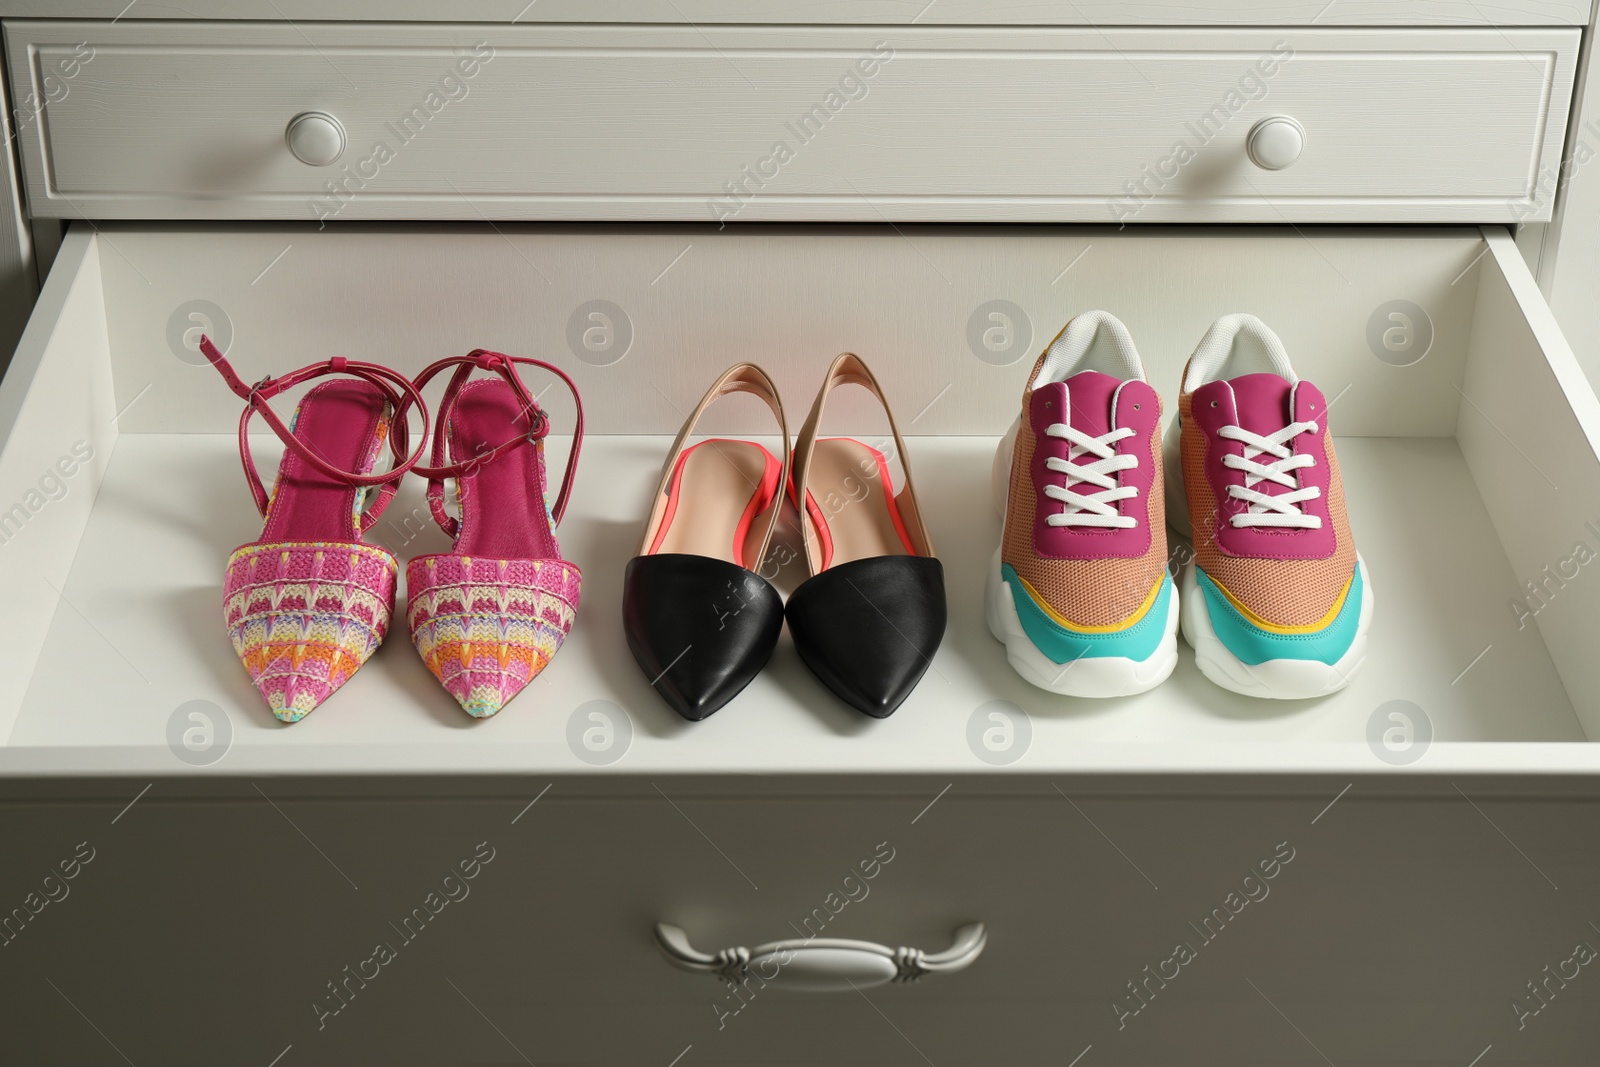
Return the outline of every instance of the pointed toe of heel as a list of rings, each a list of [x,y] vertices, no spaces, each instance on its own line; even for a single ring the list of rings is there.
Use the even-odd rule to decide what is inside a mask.
[[[625,573],[623,617],[627,642],[643,673],[664,699],[685,719],[699,722],[719,710],[750,683],[769,659],[783,627],[783,604],[776,590],[759,575],[728,561],[687,554],[640,555],[629,562]]]
[[[278,687],[258,682],[257,687],[271,712],[278,721],[289,724],[299,722],[331,695],[333,690],[325,686],[300,686]]]
[[[237,550],[229,560],[224,590],[225,621],[235,651],[274,716],[282,722],[297,722],[331,696],[371,657],[385,636],[393,610],[397,569],[396,559],[383,548],[357,543],[293,543],[250,544]]]
[[[491,718],[503,708],[506,702],[497,695],[489,696],[470,697],[465,699],[458,697],[458,701],[463,709],[471,717],[477,719],[484,719]]]
[[[870,717],[886,718],[904,702],[931,664],[946,629],[947,613],[942,565],[936,557],[884,555],[834,566],[807,580],[790,597],[786,612],[795,647],[810,670],[841,699]]]
[[[471,718],[491,718],[536,677],[552,659],[572,628],[579,601],[582,573],[566,560],[499,560],[440,553],[412,559],[407,568],[408,594],[407,615],[412,641],[427,668]]]

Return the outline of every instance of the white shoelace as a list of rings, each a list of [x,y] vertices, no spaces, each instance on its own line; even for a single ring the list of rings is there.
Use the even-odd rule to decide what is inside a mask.
[[[1046,469],[1065,475],[1065,487],[1052,484],[1044,486],[1045,495],[1066,505],[1064,512],[1047,515],[1045,521],[1049,526],[1082,526],[1128,528],[1136,525],[1136,518],[1119,514],[1114,502],[1137,496],[1139,491],[1136,486],[1119,486],[1113,474],[1139,466],[1135,455],[1118,455],[1113,447],[1116,443],[1134,435],[1134,429],[1125,427],[1098,437],[1092,437],[1064,423],[1048,425],[1047,436],[1066,439],[1069,443],[1068,460],[1046,457]],[[1085,494],[1071,491],[1076,483],[1087,483],[1102,488],[1101,492]],[[1100,457],[1092,462],[1081,464],[1070,462],[1087,454]]]
[[[1318,433],[1318,424],[1313,421],[1291,423],[1273,434],[1264,437],[1237,426],[1224,426],[1217,431],[1219,437],[1240,441],[1245,445],[1243,457],[1228,454],[1223,457],[1223,466],[1246,472],[1245,486],[1230,485],[1226,488],[1231,497],[1249,503],[1248,512],[1231,516],[1229,522],[1235,527],[1284,527],[1318,529],[1323,525],[1320,517],[1304,513],[1298,505],[1321,496],[1320,486],[1301,487],[1297,478],[1291,472],[1316,465],[1314,457],[1304,454],[1296,455],[1288,444],[1301,433]],[[1286,494],[1270,495],[1256,491],[1252,487],[1265,479],[1292,490]],[[1276,462],[1264,464],[1254,458],[1265,453],[1277,458]]]

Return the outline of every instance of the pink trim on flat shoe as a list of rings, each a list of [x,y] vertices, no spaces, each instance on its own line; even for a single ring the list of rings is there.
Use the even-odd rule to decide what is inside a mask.
[[[874,457],[878,472],[879,483],[883,488],[882,499],[899,541],[907,554],[915,557],[918,553],[911,540],[898,506],[898,498],[892,491],[892,481],[886,457],[878,450],[857,439],[855,443],[860,445]],[[827,570],[831,565],[834,549],[832,532],[823,509],[817,502],[814,494],[808,490],[806,503],[807,513],[814,526],[821,552],[820,570]],[[791,461],[791,476],[788,487],[789,500],[797,501],[797,492],[793,477],[794,467]],[[837,440],[855,440],[851,438],[819,438],[818,441]]]

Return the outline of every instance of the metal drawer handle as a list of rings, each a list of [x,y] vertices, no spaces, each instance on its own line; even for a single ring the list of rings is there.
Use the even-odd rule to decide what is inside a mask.
[[[824,992],[868,988],[893,982],[914,982],[926,974],[960,971],[974,962],[986,947],[986,929],[982,923],[971,923],[956,929],[950,948],[932,955],[916,948],[893,948],[865,941],[820,938],[784,940],[760,945],[753,949],[735,946],[710,955],[694,948],[682,928],[659,922],[655,929],[657,941],[671,964],[685,971],[717,975],[734,984],[754,980],[797,991]]]

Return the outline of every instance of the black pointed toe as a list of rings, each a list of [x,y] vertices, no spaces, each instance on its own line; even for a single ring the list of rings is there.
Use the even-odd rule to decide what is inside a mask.
[[[883,719],[895,711],[921,680],[942,640],[947,614],[942,565],[937,558],[916,556],[879,556],[836,565],[802,583],[789,599],[786,613],[795,647],[810,670],[840,698],[869,716]]]
[[[685,719],[699,722],[719,710],[750,683],[770,658],[783,626],[783,604],[777,591],[759,575],[726,561],[688,554],[637,556],[627,564],[624,588],[623,619],[627,642],[638,664],[657,691]]]
[[[904,702],[931,664],[946,628],[947,614],[943,574],[916,501],[905,444],[876,379],[859,356],[844,352],[831,364],[795,445],[789,494],[801,511],[806,563],[812,575],[790,595],[786,614],[796,649],[809,669],[842,700],[871,717],[886,718]],[[882,402],[903,476],[903,489],[894,493],[889,458],[876,448],[851,438],[821,438],[817,435],[830,391],[845,384],[864,388]]]
[[[683,718],[699,722],[719,710],[750,683],[769,659],[783,627],[783,604],[777,590],[749,567],[762,568],[781,508],[788,467],[788,432],[775,385],[760,367],[744,362],[728,369],[715,381],[683,425],[664,466],[638,555],[626,565],[622,620],[628,645],[648,681]],[[776,417],[786,450],[781,461],[755,442],[716,438],[687,445],[703,412],[715,401],[734,392],[752,394],[765,402]]]

